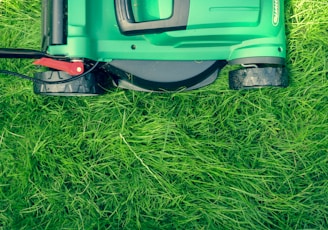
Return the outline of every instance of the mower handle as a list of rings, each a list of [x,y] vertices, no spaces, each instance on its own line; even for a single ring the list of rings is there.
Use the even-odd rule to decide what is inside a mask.
[[[119,28],[122,33],[128,35],[133,35],[140,34],[161,32],[178,30],[182,30],[186,29],[188,21],[190,4],[190,0],[173,0],[173,13],[171,17],[167,19],[158,20],[141,22],[136,22],[132,11],[131,0],[115,0],[115,4],[116,16]]]

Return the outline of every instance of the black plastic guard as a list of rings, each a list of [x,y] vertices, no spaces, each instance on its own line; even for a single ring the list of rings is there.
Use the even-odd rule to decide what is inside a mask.
[[[219,71],[226,65],[226,61],[146,61],[124,60],[114,60],[107,65],[107,69],[116,80],[119,86],[119,82],[122,81],[128,82],[131,86],[135,86],[140,89],[152,91],[177,91],[190,88],[195,89],[211,83],[217,76]],[[209,78],[213,79],[210,82],[205,80]],[[130,87],[131,89],[135,89],[135,87]]]

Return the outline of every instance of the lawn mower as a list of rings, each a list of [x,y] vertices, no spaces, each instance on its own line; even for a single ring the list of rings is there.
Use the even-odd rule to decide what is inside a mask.
[[[220,70],[228,64],[239,67],[229,72],[229,85],[231,89],[247,89],[263,87],[288,87],[288,78],[285,65],[286,47],[284,19],[284,0],[117,0],[42,0],[42,45],[40,50],[0,48],[0,58],[29,58],[36,59],[34,64],[48,68],[43,72],[36,72],[33,78],[8,71],[0,71],[4,74],[11,74],[33,80],[35,94],[68,96],[81,95],[97,95],[105,93],[109,87],[114,86],[126,89],[154,92],[173,92],[196,89],[214,83]]]

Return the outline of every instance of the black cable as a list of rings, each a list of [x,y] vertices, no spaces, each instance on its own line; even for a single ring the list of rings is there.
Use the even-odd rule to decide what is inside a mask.
[[[0,58],[20,58],[35,59],[39,59],[44,57],[51,58],[60,59],[64,59],[64,57],[58,56],[54,56],[38,50],[26,49],[8,48],[0,48]]]
[[[62,84],[74,81],[85,76],[90,73],[98,66],[99,62],[98,60],[94,65],[94,66],[84,73],[73,77],[68,79],[57,81],[47,81],[31,77],[16,72],[5,70],[0,70],[0,74],[10,75],[34,82],[34,83],[43,84]]]

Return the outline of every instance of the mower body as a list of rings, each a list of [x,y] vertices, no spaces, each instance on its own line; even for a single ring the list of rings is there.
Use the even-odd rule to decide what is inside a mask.
[[[240,64],[245,66],[255,64],[265,65],[284,66],[286,55],[286,48],[284,18],[284,0],[278,0],[133,0],[43,0],[43,51],[52,56],[65,57],[72,60],[91,60],[106,63],[106,71],[115,78],[116,85],[126,88],[157,91],[162,90],[174,91],[184,87],[188,89],[193,89],[212,83],[216,78],[220,69],[226,64]]]

